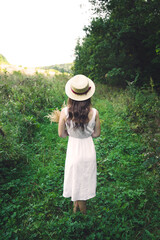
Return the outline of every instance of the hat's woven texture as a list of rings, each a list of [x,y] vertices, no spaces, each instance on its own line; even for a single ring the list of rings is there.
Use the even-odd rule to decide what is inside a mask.
[[[65,91],[67,96],[72,99],[77,101],[81,101],[86,100],[90,98],[91,98],[95,91],[95,86],[94,82],[90,79],[83,75],[77,75],[73,77],[67,82],[67,83],[65,87]]]

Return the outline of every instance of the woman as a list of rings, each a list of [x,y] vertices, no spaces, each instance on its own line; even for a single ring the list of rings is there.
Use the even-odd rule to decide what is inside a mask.
[[[98,111],[94,108],[91,107],[91,98],[95,91],[95,86],[92,80],[83,75],[76,75],[67,82],[65,89],[65,91],[68,97],[68,106],[62,109],[59,121],[58,132],[59,136],[64,138],[69,136],[66,157],[64,178],[63,195],[65,197],[71,197],[71,199],[74,203],[73,211],[76,212],[79,208],[82,213],[86,214],[86,200],[95,197],[96,193],[96,175],[97,171],[96,160],[96,154],[94,145],[92,137],[93,138],[100,136],[100,123]]]

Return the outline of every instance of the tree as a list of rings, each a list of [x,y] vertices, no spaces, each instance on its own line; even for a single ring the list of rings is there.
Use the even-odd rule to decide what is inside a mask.
[[[5,63],[5,64],[9,64],[6,58],[1,54],[0,55],[0,64]]]
[[[90,75],[94,75],[96,82],[99,79],[110,84],[115,85],[125,86],[127,82],[135,81],[137,85],[149,84],[151,77],[158,88],[159,82],[160,70],[159,66],[160,60],[160,9],[159,0],[139,0],[135,1],[131,0],[90,0],[96,12],[102,16],[93,20],[88,28],[85,28],[86,36],[83,40],[82,44],[76,49],[75,72],[80,62],[82,70],[84,70],[90,65],[89,71],[87,73]],[[93,50],[88,53],[88,48]],[[86,61],[81,60],[84,56]],[[103,77],[107,74],[107,78]],[[86,44],[87,41],[91,44]]]

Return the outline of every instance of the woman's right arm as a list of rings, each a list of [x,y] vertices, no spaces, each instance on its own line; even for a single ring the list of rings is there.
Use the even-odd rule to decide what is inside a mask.
[[[99,137],[101,132],[100,123],[99,114],[97,110],[96,114],[95,123],[94,133],[93,131],[92,136],[94,138]]]
[[[65,113],[65,109],[62,109],[60,116],[58,127],[58,133],[59,137],[60,137],[64,138],[68,136],[68,134],[66,130],[65,122],[66,120]]]

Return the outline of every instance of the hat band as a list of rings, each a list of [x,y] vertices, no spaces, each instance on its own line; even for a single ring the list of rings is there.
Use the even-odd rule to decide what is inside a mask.
[[[88,90],[82,93],[79,93],[75,92],[71,87],[71,91],[75,94],[80,95],[87,94],[91,88],[90,86],[88,89]]]

